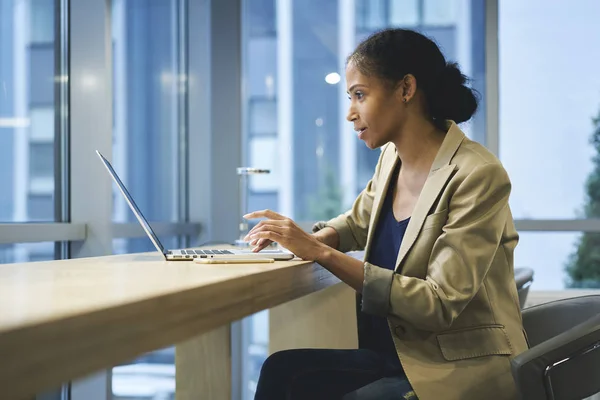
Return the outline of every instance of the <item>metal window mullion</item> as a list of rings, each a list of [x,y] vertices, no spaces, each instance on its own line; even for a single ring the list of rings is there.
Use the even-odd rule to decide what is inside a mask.
[[[201,230],[201,225],[197,223],[181,223],[159,222],[149,223],[156,235],[161,236],[198,236]],[[146,235],[141,226],[137,223],[114,223],[112,227],[112,234],[113,238],[130,238],[145,237]]]
[[[72,243],[70,254],[72,258],[108,255],[112,253],[112,183],[103,166],[93,152],[99,149],[108,159],[112,158],[113,127],[112,122],[112,92],[113,86],[112,73],[111,0],[69,0],[69,95],[70,99],[69,120],[71,134],[69,146],[70,215],[72,223],[85,223],[90,233],[84,241]],[[71,382],[70,400],[107,400],[112,398],[112,380],[111,369]]]
[[[515,224],[518,231],[523,232],[537,231],[538,232],[579,232],[600,233],[600,219],[573,219],[567,220],[535,219],[516,219]]]
[[[54,45],[55,51],[54,97],[55,101],[54,164],[54,218],[56,222],[70,222],[69,169],[69,82],[68,78],[69,74],[69,0],[56,0],[55,15],[55,36]],[[55,242],[55,259],[68,259],[70,245],[69,241]]]
[[[178,6],[178,20],[177,18],[178,34],[177,46],[178,52],[178,78],[177,82],[178,96],[178,166],[179,195],[178,222],[187,222],[190,220],[189,211],[189,180],[188,176],[189,152],[188,113],[188,94],[189,84],[188,61],[187,53],[188,49],[188,4],[187,0],[179,0],[177,4]],[[184,247],[189,247],[191,242],[190,235],[185,235],[180,244]]]
[[[499,127],[499,45],[498,40],[499,34],[498,30],[499,26],[498,0],[487,0],[485,3],[485,74],[486,78],[485,91],[486,134],[485,145],[492,153],[499,157],[500,150]]]
[[[86,228],[85,224],[77,223],[9,223],[7,224],[0,224],[0,244],[32,243],[39,242],[54,242],[83,241],[86,237]]]

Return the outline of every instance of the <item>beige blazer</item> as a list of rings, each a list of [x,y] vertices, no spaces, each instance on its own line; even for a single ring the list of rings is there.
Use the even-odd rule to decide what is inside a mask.
[[[362,311],[387,318],[397,352],[412,387],[420,400],[443,400],[516,399],[516,392],[508,359],[527,349],[514,277],[513,252],[518,240],[508,202],[511,186],[510,180],[499,160],[481,145],[467,138],[454,122],[448,121],[448,132],[436,157],[412,215],[397,257],[395,272],[365,262]],[[368,259],[373,233],[393,170],[399,159],[394,145],[390,143],[383,148],[373,178],[358,197],[351,210],[327,222],[339,233],[341,251],[366,249],[364,260]]]

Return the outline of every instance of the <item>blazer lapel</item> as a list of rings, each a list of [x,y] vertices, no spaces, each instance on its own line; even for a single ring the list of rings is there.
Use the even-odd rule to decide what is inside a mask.
[[[402,261],[414,243],[420,231],[426,217],[434,202],[450,177],[456,166],[454,165],[446,165],[429,176],[423,188],[418,201],[413,211],[398,253],[395,270],[397,271]]]
[[[384,170],[380,172],[382,174],[381,181],[385,184],[377,186],[375,198],[374,196],[372,211],[369,225],[364,260],[368,258],[370,251],[371,243],[381,209],[382,204],[382,200],[387,192],[390,182],[399,159],[394,151],[395,156],[393,161],[388,163]]]
[[[453,121],[447,121],[447,127],[448,131],[432,165],[429,176],[425,183],[418,200],[413,211],[397,256],[395,271],[397,272],[403,260],[415,242],[426,218],[431,208],[454,171],[456,166],[450,163],[452,158],[458,149],[465,137],[462,132]]]

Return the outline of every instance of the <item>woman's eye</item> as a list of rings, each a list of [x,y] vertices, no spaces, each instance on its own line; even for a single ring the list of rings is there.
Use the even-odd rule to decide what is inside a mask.
[[[354,97],[360,100],[364,97],[364,94],[362,92],[358,91],[351,94],[348,97],[349,100],[352,100],[352,97]]]

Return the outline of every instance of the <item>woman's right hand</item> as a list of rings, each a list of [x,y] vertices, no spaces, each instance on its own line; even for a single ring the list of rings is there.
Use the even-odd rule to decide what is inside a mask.
[[[337,232],[334,228],[329,227],[325,227],[312,235],[319,241],[335,249],[339,246],[339,236]],[[254,246],[253,251],[260,251],[266,248],[271,245],[274,241],[267,239],[258,239],[250,242],[250,246]]]

